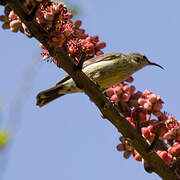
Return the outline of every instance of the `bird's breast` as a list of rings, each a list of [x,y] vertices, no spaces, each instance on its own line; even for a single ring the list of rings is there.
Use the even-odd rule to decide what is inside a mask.
[[[122,62],[124,61],[100,61],[102,62],[95,63],[88,66],[84,69],[83,68],[84,73],[94,81],[98,83],[101,89],[103,89],[108,88],[117,83],[125,80],[132,74],[128,71],[126,65],[128,65]]]

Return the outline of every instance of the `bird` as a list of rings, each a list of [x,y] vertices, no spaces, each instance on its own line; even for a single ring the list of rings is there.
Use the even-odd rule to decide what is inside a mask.
[[[136,52],[132,52],[127,54],[117,53],[119,52],[112,52],[114,53],[109,53],[98,56],[95,57],[88,60],[83,63],[82,70],[88,77],[96,83],[97,83],[99,87],[102,92],[106,89],[109,88],[118,83],[124,81],[129,78],[132,74],[146,66],[151,65],[157,66],[161,68],[161,69],[165,69],[163,67],[158,64],[149,61],[145,55]],[[73,80],[69,75],[65,75],[65,77],[58,82],[55,86],[49,89],[43,91],[38,94],[36,98],[36,104],[37,106],[42,107],[54,100],[64,95],[73,93],[82,92],[84,92],[82,90],[78,88]]]

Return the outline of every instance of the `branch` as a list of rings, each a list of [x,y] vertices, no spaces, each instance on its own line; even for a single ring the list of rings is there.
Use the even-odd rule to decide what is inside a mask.
[[[123,114],[115,107],[113,105],[102,93],[96,85],[96,84],[89,79],[81,70],[77,70],[74,61],[68,55],[63,48],[55,49],[48,47],[47,43],[48,37],[48,33],[38,24],[34,20],[30,21],[27,15],[24,10],[23,3],[18,0],[7,0],[8,4],[15,12],[19,16],[21,20],[27,27],[32,35],[39,41],[43,44],[50,53],[51,56],[55,58],[57,62],[57,66],[63,68],[73,79],[79,88],[83,90],[97,106],[105,118],[107,118],[122,134],[126,138],[127,138],[130,143],[141,155],[149,165],[162,179],[167,180],[178,180],[176,173],[164,162],[154,151],[148,152],[147,151],[148,144],[144,138],[136,131],[125,118]]]

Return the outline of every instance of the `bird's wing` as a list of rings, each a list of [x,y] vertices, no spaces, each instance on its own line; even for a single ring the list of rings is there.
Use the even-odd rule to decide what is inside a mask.
[[[102,54],[104,55],[97,56],[88,60],[83,63],[83,68],[84,68],[92,64],[102,61],[107,61],[111,60],[114,55],[114,59],[116,56],[120,56],[121,54],[122,53],[113,52],[112,53]]]
[[[88,60],[83,63],[83,68],[84,68],[92,64],[102,61],[108,61],[112,59],[113,56],[115,58],[121,55],[121,53],[113,52],[111,53],[104,54],[93,58],[92,58]],[[56,85],[56,86],[62,83],[63,83],[71,78],[68,74],[66,74],[63,79],[59,81]]]

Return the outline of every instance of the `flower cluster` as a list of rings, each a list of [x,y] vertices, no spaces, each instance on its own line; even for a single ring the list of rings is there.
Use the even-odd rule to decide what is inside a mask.
[[[58,48],[62,47],[66,49],[67,53],[77,62],[79,62],[83,56],[83,60],[86,60],[94,56],[104,54],[101,50],[107,45],[103,42],[99,41],[99,37],[97,35],[90,37],[85,31],[85,30],[80,28],[82,21],[78,20],[74,22],[72,20],[73,16],[71,12],[69,12],[66,6],[63,2],[58,3],[52,2],[49,0],[41,1],[37,0],[37,5],[38,7],[34,15],[34,20],[43,27],[45,31],[49,34],[48,47]],[[30,33],[25,25],[21,21],[19,17],[15,14],[13,10],[9,9],[8,11],[6,10],[5,16],[1,16],[0,20],[4,22],[4,28],[10,28],[11,32],[16,32],[20,31],[31,37]],[[40,44],[40,46],[43,50],[42,55],[44,59],[49,59],[50,55],[48,51],[44,45]],[[30,0],[24,5],[28,7],[27,3],[31,3],[34,7],[35,3],[33,0],[33,5]],[[53,60],[55,63],[56,61],[54,58]]]
[[[45,30],[49,32],[49,38],[48,45],[51,47],[57,48],[61,47],[65,47],[69,55],[74,58],[74,60],[78,62],[81,58],[84,53],[85,55],[85,59],[89,59],[95,55],[100,55],[104,53],[100,50],[106,46],[107,45],[103,42],[99,41],[99,39],[97,35],[90,37],[86,32],[85,34],[85,30],[80,28],[81,24],[82,24],[80,20],[73,22],[72,19],[73,16],[72,13],[68,12],[67,8],[62,2],[58,3],[53,3],[48,2],[40,4],[39,8],[36,13],[36,21],[43,26]],[[45,54],[44,59],[48,57],[47,50],[45,50]],[[45,49],[43,45],[39,46]],[[44,55],[44,52],[41,54]]]
[[[107,96],[108,96],[111,98],[109,99],[115,102],[120,102],[120,101],[124,102],[128,102],[130,98],[133,94],[135,90],[135,87],[133,86],[129,86],[129,85],[124,83],[125,82],[119,83],[113,86],[111,87],[113,88],[108,88],[106,91]]]
[[[0,21],[4,22],[2,26],[3,29],[9,29],[13,32],[17,32],[19,31],[23,33],[29,37],[31,37],[31,35],[25,24],[21,22],[20,18],[15,14],[13,10],[12,10],[7,6],[5,6],[4,13],[5,15],[0,16]]]
[[[155,138],[155,136],[159,138],[159,140],[163,141],[167,148],[166,152],[163,148],[158,148],[156,152],[164,161],[168,164],[172,162],[178,158],[180,158],[180,122],[176,120],[173,115],[169,115],[165,112],[162,112],[162,107],[163,101],[160,96],[155,94],[148,90],[146,90],[143,92],[135,92],[135,87],[131,86],[124,82],[117,84],[110,88],[106,90],[106,94],[110,100],[120,105],[122,110],[125,109],[126,118],[133,127],[137,128],[141,128],[142,136],[146,139],[149,144],[151,144]],[[117,146],[117,151],[124,151],[124,156],[126,159],[130,157],[130,154],[134,156],[135,160],[140,161],[144,160],[139,154],[128,142],[124,137],[119,138],[122,143]],[[131,82],[134,80],[130,78],[126,81]],[[127,107],[129,112],[127,115]],[[125,105],[125,108],[121,107]],[[157,118],[151,118],[152,116]],[[138,127],[137,126],[138,123]]]

